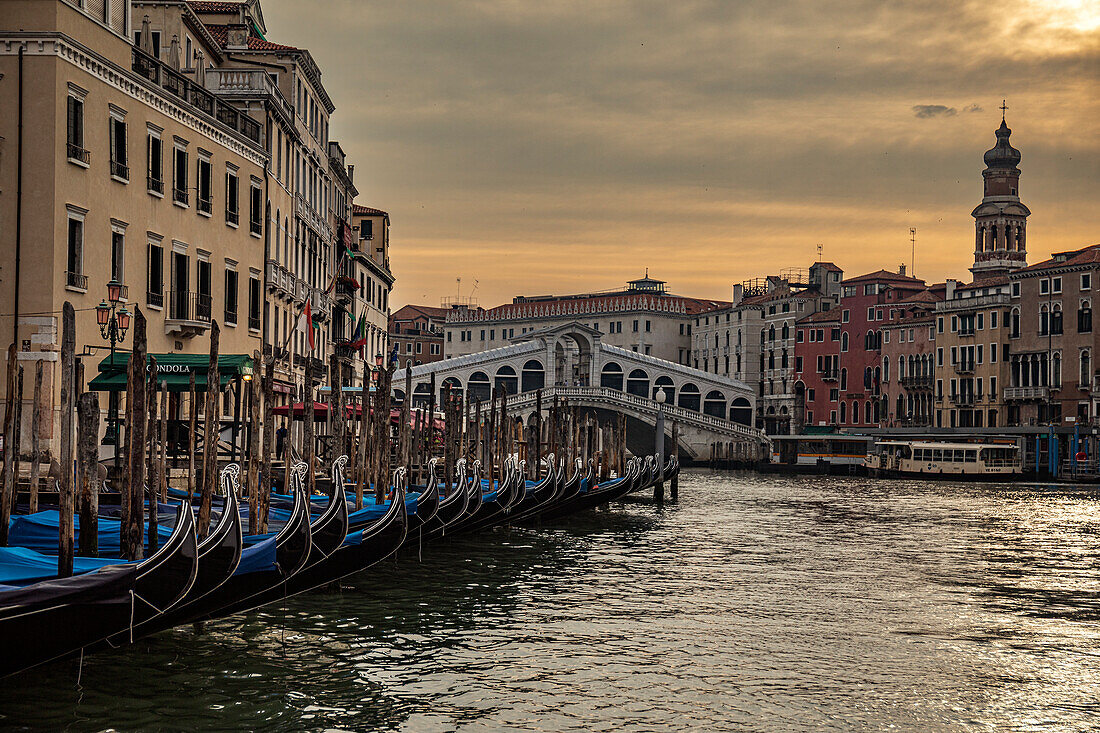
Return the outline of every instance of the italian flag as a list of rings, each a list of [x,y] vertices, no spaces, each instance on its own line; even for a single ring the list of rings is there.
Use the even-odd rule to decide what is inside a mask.
[[[299,326],[306,331],[308,338],[308,344],[311,351],[315,350],[315,336],[314,332],[319,326],[313,321],[310,303],[307,298],[302,316],[302,320]]]

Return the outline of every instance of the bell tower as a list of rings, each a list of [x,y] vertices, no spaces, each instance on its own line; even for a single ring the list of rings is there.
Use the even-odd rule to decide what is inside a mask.
[[[984,154],[984,196],[982,202],[971,212],[976,222],[974,264],[970,269],[976,281],[1004,275],[1027,264],[1026,249],[1026,221],[1031,212],[1020,200],[1018,187],[1020,174],[1018,167],[1022,155],[1009,142],[1011,132],[1006,123],[1004,113],[1008,106],[1002,103],[1002,123],[995,132],[997,144]]]

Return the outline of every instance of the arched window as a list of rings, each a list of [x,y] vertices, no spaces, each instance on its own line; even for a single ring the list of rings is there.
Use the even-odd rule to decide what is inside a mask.
[[[849,349],[849,336],[847,331],[843,331],[841,335],[841,351],[846,353]]]
[[[538,360],[533,359],[526,361],[522,368],[521,377],[521,391],[526,392],[538,390],[545,386],[545,371],[542,363]]]
[[[842,401],[840,403],[840,418],[839,423],[843,424],[847,422],[847,403]]]
[[[788,353],[787,349],[783,349],[781,353],[781,368],[787,369],[789,365],[788,358]]]
[[[664,389],[666,400],[666,404],[672,405],[676,404],[675,399],[675,388],[672,380],[670,377],[662,375],[657,378],[654,382],[653,391],[653,398],[655,399],[658,391]]]
[[[842,368],[840,372],[840,390],[844,392],[847,388],[847,368]]]
[[[852,424],[860,424],[860,403],[857,401],[852,401],[851,406]]]
[[[495,380],[495,385],[498,391],[503,392],[509,395],[514,395],[518,393],[519,381],[514,368],[508,365],[503,365],[496,371]]]
[[[875,420],[872,420],[873,412],[872,401],[866,401],[864,408],[864,422],[869,423],[877,421],[877,417],[875,417]]]
[[[864,389],[868,391],[872,389],[873,384],[872,379],[872,371],[871,367],[866,367],[864,374]]]
[[[650,385],[649,376],[646,371],[639,369],[633,369],[630,373],[627,379],[626,388],[627,393],[642,397],[648,397],[650,390]]]
[[[1081,350],[1080,357],[1079,383],[1083,389],[1091,389],[1092,384],[1091,361],[1091,357],[1090,350],[1086,348]]]
[[[890,361],[889,356],[883,356],[882,363],[882,382],[890,382]]]
[[[440,386],[439,403],[441,405],[445,404],[445,399],[448,393],[453,398],[460,398],[463,392],[463,388],[460,380],[453,376],[445,378]]]
[[[707,394],[703,403],[703,412],[714,417],[723,418],[726,413],[726,400],[725,396],[721,391],[713,390]]]
[[[1040,308],[1039,313],[1039,319],[1038,332],[1040,336],[1048,334],[1049,324],[1049,314],[1047,305],[1043,304]]]
[[[775,339],[775,330],[774,325],[770,325],[768,331],[768,340],[774,343]]]
[[[753,421],[753,416],[750,402],[745,397],[737,397],[732,402],[730,406],[729,419],[734,422],[744,425],[752,425]]]
[[[768,355],[768,369],[771,370],[775,368],[775,355],[774,351],[769,350]]]
[[[701,398],[699,387],[693,383],[688,382],[681,386],[680,392],[677,403],[680,407],[700,412]]]
[[[468,399],[471,401],[479,401],[486,402],[490,399],[491,393],[491,383],[487,374],[481,370],[473,373],[468,381]]]
[[[432,389],[430,383],[420,383],[414,388],[412,400],[414,406],[427,406],[431,400]]]
[[[789,339],[789,324],[784,323],[782,327],[782,339]]]
[[[404,390],[398,389],[394,389],[392,393],[392,398],[394,406],[400,406],[404,404],[405,398],[405,394]]]
[[[617,390],[622,391],[624,387],[624,381],[623,368],[617,363],[613,362],[609,362],[603,366],[601,373],[601,386]]]
[[[1051,316],[1051,333],[1054,335],[1059,335],[1063,333],[1063,315],[1060,303],[1055,303],[1053,306]]]
[[[1052,370],[1052,375],[1051,386],[1055,388],[1061,388],[1061,357],[1059,352],[1055,352],[1053,355]]]
[[[1012,308],[1010,320],[1010,337],[1017,338],[1020,336],[1020,308]]]
[[[1081,300],[1077,318],[1078,322],[1077,329],[1079,333],[1091,333],[1092,329],[1092,321],[1091,302],[1088,300]]]

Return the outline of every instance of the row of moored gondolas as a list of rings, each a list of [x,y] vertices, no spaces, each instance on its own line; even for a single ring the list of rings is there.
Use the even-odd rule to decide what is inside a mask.
[[[271,494],[267,535],[244,535],[248,511],[236,463],[222,470],[209,533],[202,541],[197,538],[195,511],[185,492],[174,492],[169,504],[159,504],[158,549],[142,562],[118,560],[120,522],[104,516],[99,521],[100,558],[76,558],[73,576],[57,578],[57,510],[13,517],[7,547],[0,549],[0,634],[5,650],[0,656],[0,675],[10,675],[48,661],[128,644],[141,637],[182,624],[200,622],[248,611],[295,594],[326,586],[396,554],[404,546],[502,525],[529,523],[559,517],[611,502],[673,476],[680,468],[673,458],[661,470],[655,456],[630,459],[622,476],[596,483],[593,469],[579,460],[571,468],[549,456],[537,481],[526,480],[524,462],[509,458],[504,462],[499,481],[484,480],[480,462],[457,461],[449,492],[438,481],[438,467],[434,459],[425,473],[437,483],[432,487],[408,487],[404,468],[396,470],[385,502],[350,510],[348,491],[311,496],[305,491],[307,464],[292,467],[290,494]],[[332,464],[329,486],[348,486],[343,474],[348,459],[343,455]]]

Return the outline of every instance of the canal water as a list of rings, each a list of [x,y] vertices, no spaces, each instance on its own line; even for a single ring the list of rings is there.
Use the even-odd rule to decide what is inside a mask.
[[[764,475],[685,470],[679,505],[625,504],[532,529],[501,530],[435,545],[352,579],[339,594],[309,594],[277,608],[211,624],[203,636],[176,629],[120,651],[86,658],[77,687],[75,663],[57,665],[0,685],[0,727],[82,730],[225,730],[581,731],[870,730],[1071,730],[1093,728],[1100,720],[1100,495],[1095,488],[1034,485],[993,485]]]

